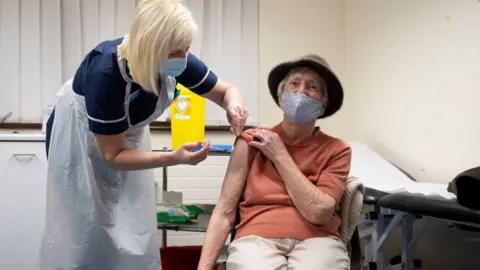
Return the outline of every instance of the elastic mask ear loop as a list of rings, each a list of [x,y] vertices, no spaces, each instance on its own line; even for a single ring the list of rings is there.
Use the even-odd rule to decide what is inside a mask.
[[[325,93],[321,100],[321,102],[324,102],[328,100],[328,89],[326,85],[325,86],[325,91],[324,91]]]
[[[277,103],[279,98],[280,99],[284,92],[283,90],[286,80],[285,78],[278,84],[277,89],[277,101],[276,101]]]
[[[326,109],[326,105],[324,108],[323,106],[327,101],[328,103],[328,90],[327,85],[325,85],[325,89],[324,93],[325,93],[321,99],[320,102],[322,107],[321,114],[318,116],[322,116],[325,113]]]

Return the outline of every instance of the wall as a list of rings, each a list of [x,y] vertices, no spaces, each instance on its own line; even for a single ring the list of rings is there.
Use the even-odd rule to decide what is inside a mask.
[[[476,108],[479,98],[480,53],[479,48],[480,2],[473,0],[431,0],[413,1],[347,0],[346,11],[346,68],[349,96],[352,101],[352,132],[347,136],[360,140],[404,169],[419,181],[438,182],[448,182],[458,173],[467,168],[479,165],[480,155],[480,126],[475,124],[479,116]],[[436,222],[429,228],[415,250],[416,256],[424,261],[423,269],[480,269],[480,263],[473,253],[479,248],[478,244],[468,243],[462,239],[468,235],[446,228],[445,222]],[[391,246],[389,254],[395,253]],[[460,267],[464,262],[470,262]]]
[[[300,1],[278,0],[261,0],[260,5],[260,47],[259,51],[260,125],[272,126],[281,120],[281,113],[271,99],[266,84],[268,72],[275,64],[306,53],[315,52],[327,58],[346,87],[346,100],[342,111],[330,119],[317,122],[328,133],[347,139],[355,139],[363,142],[404,169],[420,181],[447,182],[462,170],[478,165],[480,153],[471,149],[480,149],[480,126],[475,125],[477,114],[474,108],[480,97],[478,76],[480,70],[477,66],[480,60],[478,26],[480,22],[480,6],[477,0],[464,0],[383,1],[377,0],[304,0]],[[480,269],[472,251],[479,246],[462,240],[470,234],[447,229],[445,222],[433,222],[417,245],[415,256],[423,260],[423,269]],[[225,133],[207,133],[207,138],[219,143],[233,142],[233,137]],[[399,253],[399,235],[397,234],[387,248],[386,259]],[[156,145],[169,145],[168,135],[155,133],[154,140]],[[211,195],[218,194],[218,190],[212,190]],[[471,262],[460,267],[458,263]]]
[[[480,23],[480,2],[472,0],[377,1],[373,0],[355,1],[347,1],[347,64],[348,82],[355,112],[354,133],[350,135],[365,142],[397,163],[420,181],[439,182],[448,182],[460,171],[479,164],[480,152],[470,150],[480,148],[480,126],[473,124],[478,120],[477,101],[480,97],[479,87],[480,37],[478,30]]]
[[[300,1],[282,0],[261,0],[260,4],[259,55],[260,125],[271,126],[281,121],[282,114],[270,96],[267,85],[268,72],[278,63],[310,53],[316,53],[326,58],[341,80],[345,80],[346,72],[345,43],[345,1],[331,0],[304,0]],[[335,136],[345,135],[350,133],[349,116],[348,118],[350,98],[346,98],[344,109],[341,112],[327,120],[319,121],[319,125],[326,131]],[[282,29],[277,31],[272,29]]]

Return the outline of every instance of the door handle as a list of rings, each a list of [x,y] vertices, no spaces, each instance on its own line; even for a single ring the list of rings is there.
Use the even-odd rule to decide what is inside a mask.
[[[34,153],[15,153],[11,155],[16,158],[31,158],[29,159],[37,158],[37,155]]]

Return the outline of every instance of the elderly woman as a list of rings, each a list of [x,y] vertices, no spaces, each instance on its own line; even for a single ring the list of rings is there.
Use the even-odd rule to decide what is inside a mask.
[[[341,84],[324,59],[315,55],[308,55],[297,60],[280,64],[269,73],[268,84],[271,95],[285,114],[282,122],[270,129],[257,129],[244,131],[237,139],[234,152],[231,157],[219,201],[213,213],[207,232],[198,269],[211,269],[234,223],[238,206],[240,215],[235,239],[229,247],[229,256],[227,262],[227,269],[263,269],[350,269],[349,259],[345,244],[339,238],[339,227],[341,223],[339,215],[339,204],[345,190],[351,162],[351,148],[343,141],[328,135],[315,126],[316,120],[333,115],[340,109],[343,101],[343,92]]]

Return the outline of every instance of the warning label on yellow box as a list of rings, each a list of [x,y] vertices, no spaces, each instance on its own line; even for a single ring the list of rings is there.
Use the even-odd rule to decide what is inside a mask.
[[[172,138],[172,148],[176,149],[188,142],[203,142],[205,133],[206,99],[198,95],[189,90],[180,84],[177,84],[177,88],[173,102],[170,111]]]

